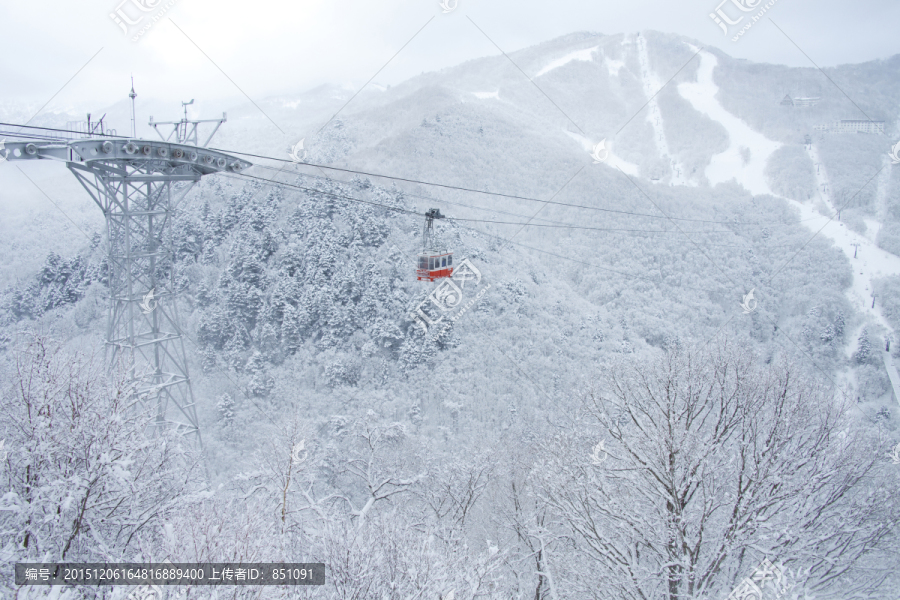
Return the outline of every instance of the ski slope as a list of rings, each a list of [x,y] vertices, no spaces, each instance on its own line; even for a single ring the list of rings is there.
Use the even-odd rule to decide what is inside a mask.
[[[875,242],[880,225],[877,221],[866,219],[867,230],[865,235],[854,232],[840,222],[830,196],[831,188],[824,165],[818,162],[818,155],[814,145],[808,145],[807,151],[817,168],[818,197],[829,209],[831,215],[824,215],[813,209],[812,203],[807,204],[787,199],[800,213],[803,223],[813,231],[831,239],[846,255],[853,270],[853,281],[846,294],[852,306],[864,316],[864,320],[847,339],[844,353],[849,359],[856,350],[862,329],[875,323],[884,328],[885,334],[893,334],[893,329],[882,314],[877,297],[873,299],[873,280],[881,277],[900,274],[900,258],[878,247]],[[856,385],[854,373],[849,370],[839,375],[840,380]],[[900,395],[895,388],[895,395],[900,403]],[[900,343],[896,338],[893,343]],[[892,387],[895,381],[891,378]]]
[[[852,306],[864,316],[865,321],[858,329],[876,322],[890,335],[894,331],[881,313],[877,297],[872,307],[873,279],[893,275],[900,275],[900,257],[878,248],[876,242],[880,222],[866,219],[867,231],[865,235],[854,232],[840,222],[830,194],[832,188],[826,171],[813,144],[807,145],[807,151],[816,167],[817,197],[828,209],[828,214],[824,215],[815,209],[816,201],[806,203],[774,194],[768,186],[765,176],[766,163],[781,144],[753,130],[743,121],[723,108],[715,97],[718,90],[711,77],[718,62],[714,56],[702,51],[697,83],[680,84],[677,91],[698,110],[723,126],[729,135],[729,148],[713,157],[705,173],[712,185],[733,179],[754,194],[768,194],[782,197],[799,211],[801,221],[813,234],[826,237],[843,251],[853,269],[853,281],[846,294]],[[849,358],[855,350],[859,331],[849,337],[845,353]],[[699,49],[691,46],[694,53]]]
[[[563,66],[575,60],[584,61],[592,61],[594,52],[599,49],[599,45],[594,47],[573,52],[561,58],[551,62],[539,71],[535,76],[535,78],[540,77],[553,70]]]
[[[883,326],[889,333],[892,329],[881,313],[876,297],[875,308],[872,308],[872,280],[881,277],[900,274],[900,258],[877,247],[876,240],[880,222],[869,219],[864,220],[867,226],[866,234],[859,234],[851,230],[840,222],[837,216],[837,208],[834,204],[831,195],[832,190],[825,167],[821,163],[814,144],[809,144],[807,151],[816,168],[816,175],[818,186],[817,196],[828,208],[830,213],[827,217],[812,208],[813,203],[805,204],[788,199],[801,213],[804,224],[814,231],[819,231],[834,242],[844,252],[854,269],[853,284],[846,294],[852,305],[868,317]]]
[[[604,57],[604,64],[607,68],[610,76],[613,77],[618,77],[620,71],[625,65],[624,61],[615,60],[608,57]]]
[[[725,110],[715,97],[719,90],[713,80],[713,72],[718,63],[715,56],[707,52],[700,52],[701,62],[698,71],[696,83],[683,83],[678,85],[678,93],[691,103],[694,108],[724,126],[729,136],[729,147],[723,152],[713,156],[704,174],[713,186],[734,179],[753,194],[772,194],[765,177],[765,168],[771,154],[782,145],[753,130],[747,123]],[[693,52],[697,52],[699,48],[689,45]]]
[[[643,37],[638,33],[635,41],[640,67],[643,90],[648,100],[648,111],[646,119],[652,128],[654,140],[659,156],[668,161],[671,171],[670,185],[696,185],[696,181],[691,183],[685,175],[685,168],[671,157],[664,130],[662,116],[655,96],[664,85],[649,68],[649,59]]]
[[[603,162],[611,167],[620,169],[628,175],[637,177],[640,173],[639,166],[629,162],[615,155],[613,151],[610,147],[609,141],[607,141],[606,148],[609,154],[607,158]],[[594,145],[590,140],[576,133],[566,130],[562,131],[572,138],[580,143],[584,150],[588,152],[592,152]]]

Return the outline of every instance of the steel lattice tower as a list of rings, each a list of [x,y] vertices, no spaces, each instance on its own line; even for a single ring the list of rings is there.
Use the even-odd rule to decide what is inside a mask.
[[[155,426],[174,426],[185,433],[200,433],[176,299],[175,254],[171,229],[181,203],[188,192],[203,175],[229,170],[235,172],[250,167],[249,163],[223,153],[186,145],[140,140],[79,139],[67,142],[6,143],[10,160],[49,159],[63,160],[105,215],[109,247],[109,307],[107,331],[107,356],[111,368],[124,369],[135,385],[148,410],[155,411]],[[180,412],[178,420],[167,418],[170,403]]]

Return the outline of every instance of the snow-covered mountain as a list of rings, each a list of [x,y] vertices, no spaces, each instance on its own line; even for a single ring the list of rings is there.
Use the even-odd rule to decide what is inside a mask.
[[[303,413],[322,447],[338,444],[354,420],[401,424],[424,452],[452,460],[459,448],[490,446],[493,440],[543,440],[578,416],[579,401],[589,394],[600,367],[622,359],[646,361],[665,352],[692,351],[727,336],[763,364],[792,359],[801,372],[859,401],[853,417],[896,436],[899,416],[879,349],[900,325],[900,305],[890,291],[900,287],[900,175],[886,155],[898,136],[900,58],[818,71],[748,63],[676,35],[644,32],[614,35],[576,33],[504,56],[482,58],[389,87],[371,86],[360,93],[332,86],[263,101],[234,106],[212,146],[282,159],[303,138],[309,165],[286,164],[255,157],[247,174],[267,181],[229,175],[207,177],[189,194],[175,229],[181,303],[212,478],[216,485],[249,468],[250,455],[287,414]],[[20,172],[0,162],[0,205],[4,210],[0,344],[9,355],[27,327],[44,328],[74,346],[100,347],[105,326],[103,219],[61,165],[29,165]],[[421,244],[422,212],[437,207],[449,218],[436,224],[441,239],[480,273],[476,285],[462,290],[462,310],[423,332],[415,313],[437,284],[415,281],[413,260]],[[886,135],[824,132],[816,127],[850,119],[883,121]],[[818,98],[812,107],[786,104],[784,97]],[[609,155],[597,162],[590,153],[603,140]],[[489,503],[479,514],[485,523],[494,515]],[[342,481],[329,465],[329,485]],[[546,543],[538,532],[526,544]]]

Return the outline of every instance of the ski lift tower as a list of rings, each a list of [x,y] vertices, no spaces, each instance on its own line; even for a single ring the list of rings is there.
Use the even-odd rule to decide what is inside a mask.
[[[218,129],[227,119],[227,114],[223,112],[222,119],[192,120],[188,120],[187,115],[187,106],[194,104],[194,99],[187,102],[182,101],[184,113],[183,119],[179,121],[165,122],[154,122],[152,116],[150,116],[149,125],[153,127],[164,141],[170,141],[174,135],[176,143],[183,144],[191,144],[195,146],[199,146],[198,137],[198,125],[202,123],[216,123],[215,127],[201,147],[207,146]],[[161,125],[169,125],[173,128],[166,137],[157,127]]]
[[[227,154],[184,144],[90,134],[82,139],[20,142],[6,142],[7,161],[51,159],[64,162],[103,212],[106,219],[109,248],[109,305],[107,335],[107,357],[111,367],[124,369],[133,382],[147,410],[155,411],[155,427],[173,426],[182,433],[195,433],[202,448],[194,398],[188,371],[181,323],[176,305],[175,252],[172,239],[172,226],[180,204],[188,192],[203,176],[221,172],[240,172],[252,164]],[[181,414],[178,420],[167,418],[168,403],[173,403]]]

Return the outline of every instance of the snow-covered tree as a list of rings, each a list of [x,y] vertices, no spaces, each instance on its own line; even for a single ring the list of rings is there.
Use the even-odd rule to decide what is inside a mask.
[[[868,333],[868,328],[864,327],[861,332],[858,339],[858,344],[856,352],[854,354],[855,361],[859,364],[864,364],[869,362],[871,358],[872,346]]]
[[[0,427],[8,452],[2,473],[3,493],[0,508],[0,545],[6,562],[26,561],[113,562],[135,558],[148,544],[152,546],[155,534],[164,520],[182,506],[195,485],[191,474],[194,466],[176,433],[160,432],[153,437],[144,433],[151,417],[140,409],[133,388],[121,379],[108,380],[99,361],[83,355],[67,353],[48,338],[34,337],[26,346],[19,349],[0,390]]]
[[[705,353],[669,353],[652,361],[620,362],[606,373],[602,387],[589,392],[585,407],[597,426],[582,426],[583,420],[546,443],[546,460],[540,464],[544,499],[578,542],[578,553],[591,568],[577,577],[597,585],[603,598],[680,598],[726,594],[767,555],[807,574],[801,583],[822,596],[840,591],[872,592],[888,576],[889,564],[869,568],[869,554],[884,545],[897,527],[898,507],[889,500],[897,478],[883,469],[879,446],[850,420],[847,400],[835,396],[788,364],[756,366],[746,350],[725,345]],[[595,459],[590,449],[604,443],[604,460]]]
[[[235,404],[233,399],[229,393],[223,393],[218,399],[216,407],[223,430],[227,431],[232,429],[234,422],[234,414]]]

